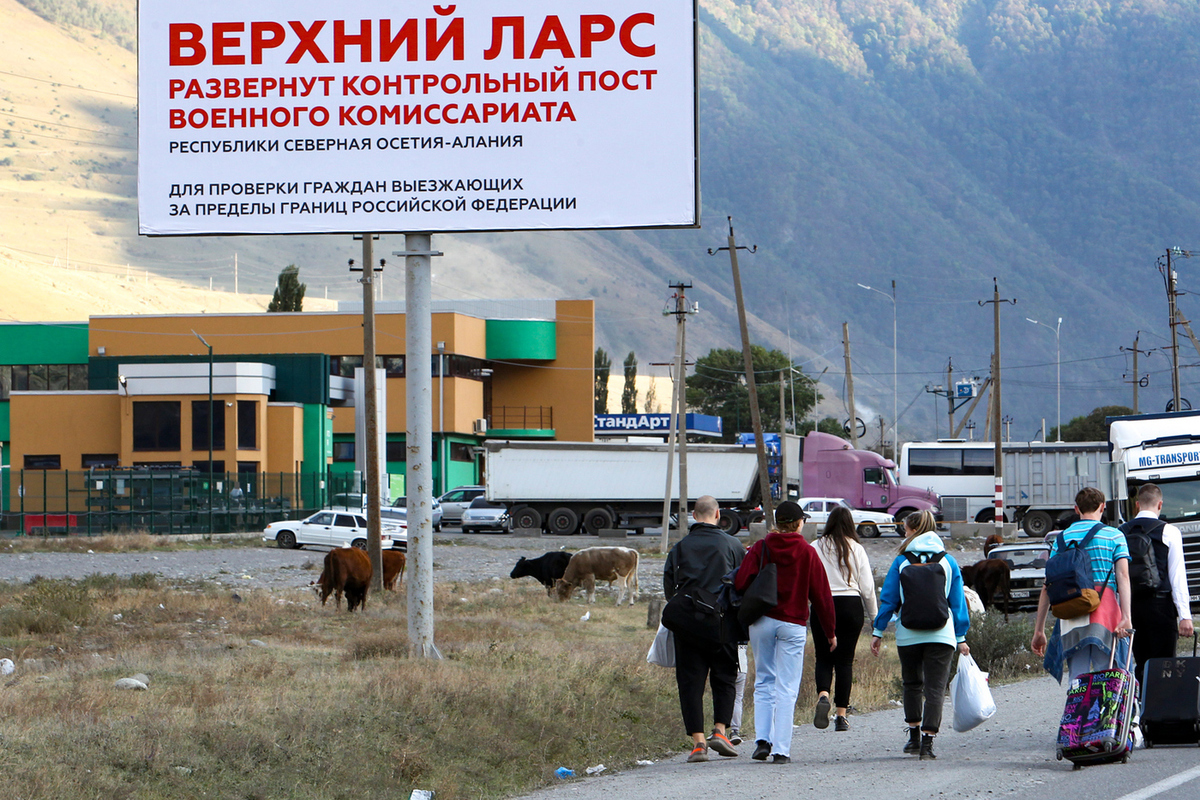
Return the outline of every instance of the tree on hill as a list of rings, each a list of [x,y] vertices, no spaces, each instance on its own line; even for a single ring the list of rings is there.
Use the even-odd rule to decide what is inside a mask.
[[[1076,417],[1062,428],[1062,441],[1071,442],[1094,441],[1106,441],[1108,437],[1108,428],[1105,422],[1106,417],[1132,415],[1134,410],[1124,406],[1114,405],[1098,407],[1086,416]],[[1047,441],[1053,441],[1058,440],[1057,427],[1048,434]]]
[[[697,360],[694,374],[686,378],[686,406],[701,413],[719,416],[723,419],[723,441],[733,441],[737,433],[752,429],[748,390],[743,380],[744,366],[742,351],[734,349],[714,349]],[[779,430],[780,410],[778,384],[782,376],[786,379],[790,365],[787,355],[778,350],[768,351],[760,345],[753,345],[751,352],[762,422],[766,431],[774,432]],[[811,381],[796,380],[785,392],[787,430],[795,431],[795,421],[809,412],[817,400]]]
[[[278,277],[276,289],[267,310],[269,312],[301,312],[307,285],[299,282],[299,269],[294,263],[284,267]]]
[[[624,385],[621,400],[621,414],[637,414],[636,397],[637,360],[634,351],[630,351],[624,362]]]
[[[611,359],[603,348],[597,348],[595,352],[594,363],[594,413],[599,414],[607,413],[608,389],[608,382],[611,370]]]
[[[821,419],[816,425],[816,431],[837,436],[844,439],[848,439],[843,423],[839,422],[836,418],[828,416]],[[802,423],[796,432],[801,435],[805,435],[814,429],[814,422],[810,420]]]

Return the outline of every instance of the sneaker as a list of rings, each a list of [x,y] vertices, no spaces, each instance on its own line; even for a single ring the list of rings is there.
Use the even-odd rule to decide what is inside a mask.
[[[919,759],[923,760],[929,759],[932,760],[937,758],[933,751],[932,747],[934,736],[926,734],[922,735],[919,747]]]
[[[760,761],[765,761],[770,754],[771,748],[771,743],[765,740],[757,740],[755,750],[752,755],[752,759]]]
[[[918,754],[921,746],[921,736],[919,727],[907,727],[908,740],[902,751],[907,754]]]
[[[790,757],[788,756],[778,754],[774,754],[772,757],[772,762],[776,764],[785,764],[790,763]]]
[[[738,729],[732,728],[727,730],[727,737],[730,743],[736,746],[741,744],[743,740]]]
[[[835,716],[835,731],[841,732],[849,730],[849,725],[846,716],[840,715]]]
[[[819,729],[823,729],[828,728],[831,705],[828,696],[821,696],[816,703],[813,725]]]
[[[727,737],[715,730],[707,739],[707,746],[719,754],[726,757],[737,757],[739,754]]]
[[[688,762],[704,762],[708,761],[707,749],[708,749],[706,744],[696,744],[687,759]]]

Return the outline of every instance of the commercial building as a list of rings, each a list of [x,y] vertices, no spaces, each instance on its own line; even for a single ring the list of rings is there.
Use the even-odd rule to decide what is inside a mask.
[[[261,515],[319,507],[338,491],[355,492],[354,371],[362,366],[362,307],[344,303],[336,312],[91,317],[87,323],[17,323],[0,325],[0,442],[3,446],[5,527],[165,527],[219,528],[232,522],[211,523],[214,515],[250,510]],[[433,325],[434,492],[481,481],[482,465],[476,450],[485,437],[592,440],[594,313],[592,300],[479,301],[434,302]],[[405,462],[406,395],[405,314],[398,304],[377,305],[376,366],[385,371],[386,465],[397,490],[402,491]],[[234,505],[228,496],[235,485],[243,492]]]

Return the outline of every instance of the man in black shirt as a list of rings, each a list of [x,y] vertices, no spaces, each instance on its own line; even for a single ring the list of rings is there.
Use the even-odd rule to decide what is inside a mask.
[[[734,757],[738,755],[725,734],[732,717],[738,664],[736,643],[696,638],[675,632],[676,672],[681,708],[685,726],[694,743],[689,761],[706,761],[709,746],[723,756]],[[723,576],[740,566],[746,550],[737,539],[718,528],[719,506],[712,496],[703,496],[697,500],[693,511],[694,523],[687,534],[669,551],[664,568],[664,593],[668,601],[676,594],[698,587],[715,594],[720,590]],[[706,681],[711,684],[714,709],[714,731],[706,740],[704,733],[703,696]]]

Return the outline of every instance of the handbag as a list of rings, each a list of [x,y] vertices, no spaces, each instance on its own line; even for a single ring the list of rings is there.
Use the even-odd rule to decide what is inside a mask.
[[[760,567],[758,573],[742,594],[741,602],[738,612],[738,621],[747,628],[768,612],[776,608],[778,604],[778,583],[777,564],[766,562],[767,547],[764,541],[760,554]]]
[[[1099,608],[1103,594],[1113,573],[1111,568],[1099,592],[1091,588],[1082,589],[1079,595],[1067,600],[1051,605],[1051,612],[1057,619],[1071,619],[1090,614]]]
[[[996,712],[996,705],[988,687],[987,674],[981,670],[971,656],[960,654],[957,671],[950,688],[953,711],[952,727],[955,731],[964,732],[973,729],[993,716]]]
[[[662,625],[674,633],[692,638],[713,642],[720,642],[724,640],[723,613],[716,595],[700,587],[693,587],[684,591],[676,592],[667,603],[662,612]]]
[[[675,654],[673,633],[660,623],[658,630],[646,656],[647,662],[658,666],[671,668],[675,667]]]

